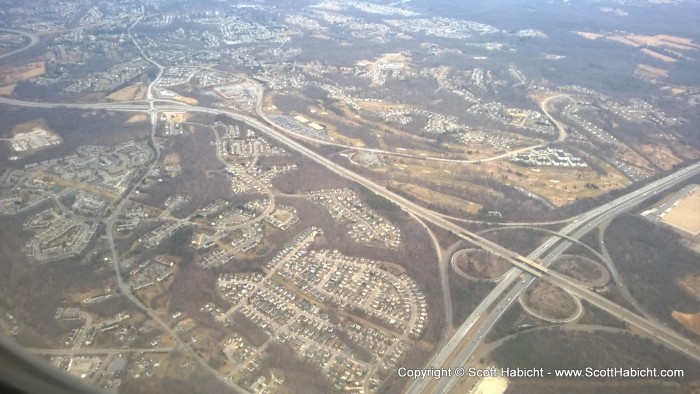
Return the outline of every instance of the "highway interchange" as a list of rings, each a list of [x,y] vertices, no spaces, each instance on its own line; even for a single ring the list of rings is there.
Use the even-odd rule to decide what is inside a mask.
[[[514,266],[497,286],[481,303],[428,363],[430,367],[456,367],[466,365],[483,338],[521,293],[538,278],[546,280],[579,298],[608,312],[666,345],[679,351],[696,360],[700,360],[700,347],[695,343],[655,321],[650,320],[614,303],[567,277],[546,268],[571,245],[571,241],[562,238],[579,239],[593,229],[658,193],[674,186],[700,173],[700,163],[695,163],[579,216],[556,235],[550,238],[525,258],[456,224],[442,216],[389,191],[382,186],[332,161],[290,137],[293,133],[271,123],[264,115],[260,107],[262,92],[258,98],[257,118],[226,110],[176,103],[172,101],[155,99],[152,91],[163,71],[162,67],[143,53],[136,40],[132,37],[143,57],[159,69],[158,75],[149,86],[147,100],[130,102],[81,104],[65,103],[43,103],[1,98],[0,103],[35,108],[70,108],[90,110],[104,110],[148,113],[151,119],[151,139],[154,139],[158,111],[186,111],[218,115],[222,114],[243,122],[323,166],[334,173],[359,184],[395,203],[408,213],[424,221],[438,226],[483,249],[508,259]],[[112,237],[112,225],[131,195],[132,189],[107,221],[107,233],[121,290],[137,305],[148,312],[148,308],[130,294],[121,277]],[[409,392],[448,392],[458,380],[454,379],[428,380],[416,380],[409,388]],[[169,325],[153,313],[148,314],[175,337],[181,347],[190,348],[169,329]],[[36,36],[25,34],[31,39],[28,46],[4,55],[4,58],[36,44]],[[216,372],[199,358],[195,357],[218,377]],[[156,165],[160,152],[156,147],[156,160],[151,166]],[[129,29],[137,24],[143,16],[144,12]],[[527,273],[526,279],[522,280],[523,271]],[[445,267],[449,262],[441,261]]]
[[[459,226],[443,217],[400,196],[313,151],[266,122],[249,116],[226,110],[166,102],[157,105],[157,111],[187,111],[218,115],[222,114],[243,122],[322,165],[332,172],[358,183],[395,203],[405,211],[446,230],[490,252],[508,259],[515,266],[477,308],[428,365],[441,367],[450,358],[455,360],[454,366],[465,364],[480,340],[496,322],[511,303],[516,300],[520,292],[528,286],[537,278],[542,278],[580,298],[620,318],[629,324],[653,336],[658,340],[700,361],[700,347],[696,344],[663,326],[651,321],[617,305],[594,292],[585,288],[571,279],[546,268],[551,262],[570,246],[570,241],[560,242],[561,237],[554,235],[528,256],[524,257]],[[594,228],[657,193],[671,187],[700,173],[700,163],[696,163],[577,217],[575,221],[561,230],[560,234],[578,239]],[[32,107],[55,108],[63,107],[84,109],[141,112],[153,113],[152,106],[159,101],[152,99],[148,102],[81,104],[40,103],[2,98],[0,103]],[[465,346],[458,346],[474,327],[478,320],[481,324],[474,339]],[[416,381],[410,392],[423,392],[430,381]],[[448,390],[452,380],[442,378],[438,392]],[[525,282],[516,283],[522,270],[532,274]],[[485,321],[481,314],[493,311]],[[540,257],[542,265],[534,261]],[[460,353],[452,357],[455,351]]]

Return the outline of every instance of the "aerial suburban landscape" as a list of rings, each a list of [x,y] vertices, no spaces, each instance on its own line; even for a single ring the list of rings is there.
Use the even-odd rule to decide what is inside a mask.
[[[206,0],[28,1],[4,0],[0,12],[0,337],[20,346],[22,356],[80,389],[119,393],[656,393],[698,393],[700,384],[700,3],[693,0],[553,0],[480,2],[442,1],[251,0],[247,2]]]

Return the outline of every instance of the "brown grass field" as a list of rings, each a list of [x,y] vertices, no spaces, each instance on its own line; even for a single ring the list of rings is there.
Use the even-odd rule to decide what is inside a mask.
[[[644,64],[639,64],[635,70],[633,75],[643,78],[648,79],[667,78],[669,74],[668,70],[651,66]]]
[[[175,100],[183,102],[187,104],[193,105],[197,105],[199,103],[196,99],[184,96],[178,95],[175,98]]]
[[[429,189],[424,187],[412,184],[400,184],[396,185],[399,189],[412,195],[426,203],[432,203],[453,210],[473,214],[479,211],[483,207],[479,204],[475,203]]]
[[[676,311],[672,312],[672,317],[684,326],[685,328],[698,334],[700,334],[700,313],[691,314],[689,313],[683,313]]]
[[[691,194],[679,201],[661,220],[665,223],[686,232],[696,236],[700,234],[700,187],[696,187],[691,193]]]
[[[7,85],[0,87],[0,95],[3,95],[8,96],[12,95],[16,86],[16,83],[12,83],[14,84]]]
[[[129,86],[112,93],[106,97],[108,100],[115,101],[123,101],[140,100],[146,98],[146,86],[140,83],[130,86]]]
[[[20,66],[7,68],[0,71],[0,85],[11,85],[17,81],[29,79],[45,74],[45,62],[41,61],[42,62],[35,62]]]
[[[131,117],[126,121],[127,124],[131,124],[135,123],[146,122],[148,119],[146,115],[142,114],[138,114]]]
[[[643,48],[645,49],[641,49],[641,52],[657,59],[668,63],[672,63],[677,61],[677,59],[659,53],[654,51],[647,48]]]

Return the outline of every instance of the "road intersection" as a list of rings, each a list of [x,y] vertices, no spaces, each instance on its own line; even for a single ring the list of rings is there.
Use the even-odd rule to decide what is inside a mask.
[[[175,103],[171,101],[154,99],[153,89],[163,72],[163,67],[146,56],[132,35],[134,41],[144,57],[158,68],[158,76],[149,84],[147,100],[117,103],[42,103],[0,98],[0,103],[11,105],[40,108],[67,108],[148,113],[152,122],[151,139],[154,139],[158,111],[186,111],[216,115],[225,115],[245,123],[323,166],[334,173],[359,184],[386,198],[401,207],[404,211],[450,232],[490,252],[508,259],[515,266],[503,279],[430,362],[430,366],[443,367],[449,358],[457,365],[463,365],[475,349],[479,339],[487,332],[521,292],[537,278],[546,280],[572,294],[612,314],[669,346],[677,349],[690,357],[700,360],[700,347],[694,343],[654,321],[638,315],[608,300],[567,277],[546,267],[570,246],[571,242],[557,235],[550,238],[526,258],[467,230],[444,217],[398,195],[362,176],[332,161],[297,141],[298,136],[270,122],[262,113],[260,96],[257,105],[257,118],[227,110]],[[559,232],[562,236],[579,239],[594,228],[652,196],[700,173],[700,163],[695,163],[599,207],[577,217],[574,221]],[[112,217],[106,221],[108,238],[111,239],[111,229],[118,214],[133,190],[124,199]],[[478,338],[466,346],[459,346],[472,329],[478,327]],[[426,388],[421,380],[410,388],[410,392],[423,392]],[[525,281],[517,283],[523,271],[530,274]],[[119,277],[116,252],[112,250],[115,266]],[[148,313],[163,326],[168,327],[156,315]],[[129,295],[120,277],[119,282],[123,292]],[[128,30],[131,37],[131,29],[143,18],[143,14]],[[148,309],[132,296],[132,301],[143,308]],[[481,315],[488,311],[492,311],[486,320]],[[152,166],[156,163],[160,153],[156,146],[156,160]],[[445,386],[436,391],[442,392],[450,388]],[[439,382],[448,385],[449,380],[443,380]]]

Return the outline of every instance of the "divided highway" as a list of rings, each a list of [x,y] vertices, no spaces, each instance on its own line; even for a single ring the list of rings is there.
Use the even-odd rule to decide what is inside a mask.
[[[692,357],[700,360],[700,347],[679,335],[611,302],[603,297],[581,286],[569,278],[549,270],[544,266],[532,261],[559,242],[559,237],[552,237],[526,258],[457,225],[441,216],[402,197],[334,162],[299,143],[274,127],[252,117],[225,110],[196,106],[165,104],[157,106],[159,111],[188,111],[217,115],[222,114],[243,122],[267,135],[273,139],[312,159],[332,172],[353,181],[394,202],[404,210],[440,227],[490,252],[508,259],[514,265],[521,270],[549,281],[555,285],[619,317],[631,325],[656,337],[662,342]],[[700,173],[700,163],[695,163],[670,175],[584,214],[560,232],[567,236],[578,230],[585,231],[642,201],[651,193],[656,193]],[[67,107],[89,109],[105,109],[129,111],[153,112],[153,100],[116,105],[104,104],[74,104],[30,103],[7,99],[0,99],[1,103],[38,107]],[[438,354],[430,365],[442,366],[477,320],[471,315],[457,333]],[[482,303],[485,311],[516,281],[520,271],[513,269],[489,296]],[[521,284],[511,290],[519,292],[529,283]],[[422,388],[413,386],[412,392],[421,392]],[[563,251],[567,240],[556,249]]]
[[[492,311],[480,325],[480,335],[484,336],[495,324],[505,311],[536,278],[531,276],[523,282],[516,283],[522,270],[514,267],[504,279],[475,310],[458,331],[451,342],[453,346],[447,346],[438,353],[429,365],[434,366],[455,367],[464,366],[481,341],[479,337],[474,338],[460,349],[456,347],[467,335],[476,321],[487,311]],[[633,207],[648,198],[681,182],[686,180],[700,172],[700,163],[696,163],[590,211],[582,215],[574,222],[562,229],[559,234],[575,239],[579,239],[602,223]],[[535,260],[544,255],[540,261],[543,267],[547,267],[571,245],[571,241],[564,240],[559,236],[553,236],[529,255],[528,259]],[[698,359],[697,344],[695,354],[687,351],[689,340],[679,337],[673,338],[659,337],[662,341],[694,358]],[[602,308],[626,321],[625,317],[632,319],[639,316],[608,301],[607,306]],[[457,380],[443,379],[435,384],[433,392],[443,393],[448,391]],[[655,329],[653,330],[646,326],[640,329],[653,335],[658,331],[671,331],[657,323],[646,320]],[[431,382],[416,381],[411,387],[411,392],[423,392]],[[577,291],[572,291],[564,286],[560,286],[576,296],[590,300]],[[455,356],[452,365],[443,365],[450,356]],[[585,288],[587,293],[603,300],[605,299]],[[545,255],[545,252],[555,246],[556,247]],[[600,307],[599,303],[591,302]],[[494,303],[500,299],[499,304]]]

